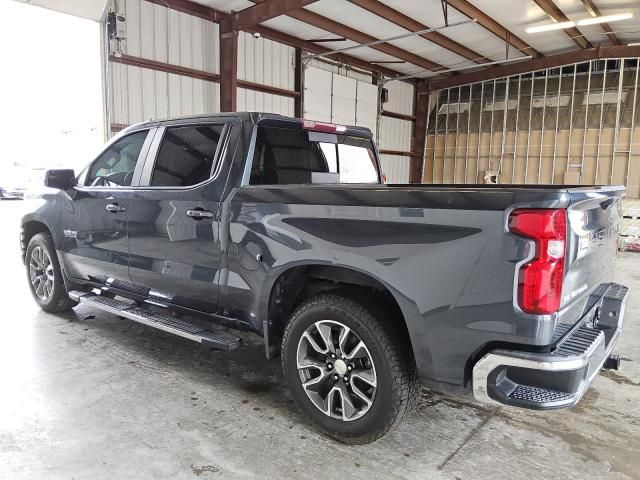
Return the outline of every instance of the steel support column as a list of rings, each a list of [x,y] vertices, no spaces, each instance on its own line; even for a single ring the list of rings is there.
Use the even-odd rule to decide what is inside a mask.
[[[410,183],[422,183],[421,175],[423,170],[423,166],[426,142],[426,133],[428,109],[429,98],[428,83],[423,80],[418,83],[415,89],[416,93],[415,102],[415,109],[414,114],[416,118],[414,126],[414,132],[412,146],[411,150],[413,154],[410,167]]]
[[[303,118],[303,95],[304,73],[304,66],[302,60],[302,48],[296,48],[294,52],[294,90],[299,94],[294,100],[294,116],[298,118]]]
[[[220,90],[220,108],[222,112],[235,112],[237,108],[237,90],[238,86],[237,71],[238,41],[238,31],[232,28],[233,23],[229,16],[220,22],[220,79],[221,83]]]

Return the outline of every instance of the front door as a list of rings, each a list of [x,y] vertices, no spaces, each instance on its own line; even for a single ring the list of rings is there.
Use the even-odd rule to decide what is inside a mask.
[[[127,219],[132,191],[131,186],[135,178],[141,176],[142,160],[151,143],[152,134],[146,129],[131,133],[111,143],[105,150],[80,176],[77,186],[68,194],[62,194],[61,225],[64,235],[61,248],[66,270],[71,277],[103,283],[109,278],[131,283],[128,271],[129,253],[127,235]]]
[[[159,128],[143,171],[140,189],[130,207],[128,222],[131,278],[137,286],[148,288],[150,297],[159,301],[208,313],[215,313],[218,308],[218,289],[221,261],[221,251],[219,235],[219,208],[226,177],[219,167],[223,156],[227,154],[231,129],[231,124],[222,120],[216,123],[184,124]]]

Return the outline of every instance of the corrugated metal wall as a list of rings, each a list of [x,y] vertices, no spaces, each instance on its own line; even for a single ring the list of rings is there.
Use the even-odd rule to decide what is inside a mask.
[[[143,121],[178,116],[219,112],[219,84],[198,79],[146,69],[134,66],[110,63],[111,94],[112,113],[111,120],[112,124],[127,125]]]
[[[409,157],[396,155],[381,154],[380,158],[381,168],[382,172],[387,176],[387,183],[391,184],[396,183],[400,183],[404,184],[409,182],[410,166],[410,161]]]
[[[119,0],[119,8],[127,20],[127,39],[123,44],[123,54],[215,74],[219,73],[219,26],[215,23],[142,0]],[[219,112],[220,83],[140,67],[110,62],[111,124],[121,126],[148,120],[177,116]],[[239,37],[238,52],[238,79],[289,90],[294,90],[294,48],[263,38],[256,39],[250,34],[242,32]],[[294,115],[294,98],[238,88],[238,110],[275,112],[286,115]]]
[[[263,38],[256,38],[247,32],[240,32],[238,40],[238,79],[244,80],[293,91],[294,87],[295,61],[295,49],[286,45]],[[237,109],[241,111],[264,111],[292,116],[294,112],[294,102],[293,98],[238,88]]]
[[[412,129],[413,125],[411,121],[384,116],[380,117],[380,125],[378,137],[378,145],[380,150],[389,150],[405,152],[411,152]],[[388,100],[383,106],[383,110],[406,115],[413,115],[414,103],[414,87],[407,83],[399,81],[392,81],[385,84],[388,91]],[[383,172],[387,175],[388,183],[409,183],[410,157],[405,155],[388,155],[382,154]]]
[[[119,0],[119,5],[124,11],[127,21],[126,54],[213,73],[219,73],[219,57],[218,24],[142,0]]]
[[[127,39],[122,46],[124,54],[211,73],[219,73],[218,27],[215,23],[141,0],[120,0],[119,9],[127,17]],[[111,124],[127,125],[152,119],[161,119],[166,117],[206,113],[219,111],[219,85],[209,81],[128,65],[110,62]]]

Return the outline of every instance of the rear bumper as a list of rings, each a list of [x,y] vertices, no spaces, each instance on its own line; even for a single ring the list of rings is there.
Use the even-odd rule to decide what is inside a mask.
[[[488,353],[477,362],[473,369],[472,383],[474,396],[477,400],[487,403],[542,410],[570,407],[578,402],[602,367],[612,351],[621,333],[628,289],[624,286],[612,283],[604,286],[606,291],[599,301],[594,305],[585,318],[561,338],[554,350],[548,353],[535,353],[512,350],[495,350]]]

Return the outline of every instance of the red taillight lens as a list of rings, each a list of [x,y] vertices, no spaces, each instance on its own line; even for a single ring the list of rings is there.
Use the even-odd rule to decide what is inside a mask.
[[[566,234],[566,215],[565,210],[557,209],[519,209],[512,212],[509,219],[509,229],[512,233],[535,241],[535,254],[533,259],[522,266],[519,273],[518,294],[518,302],[521,309],[527,313],[540,314],[549,314],[558,311],[560,307],[565,261]]]

